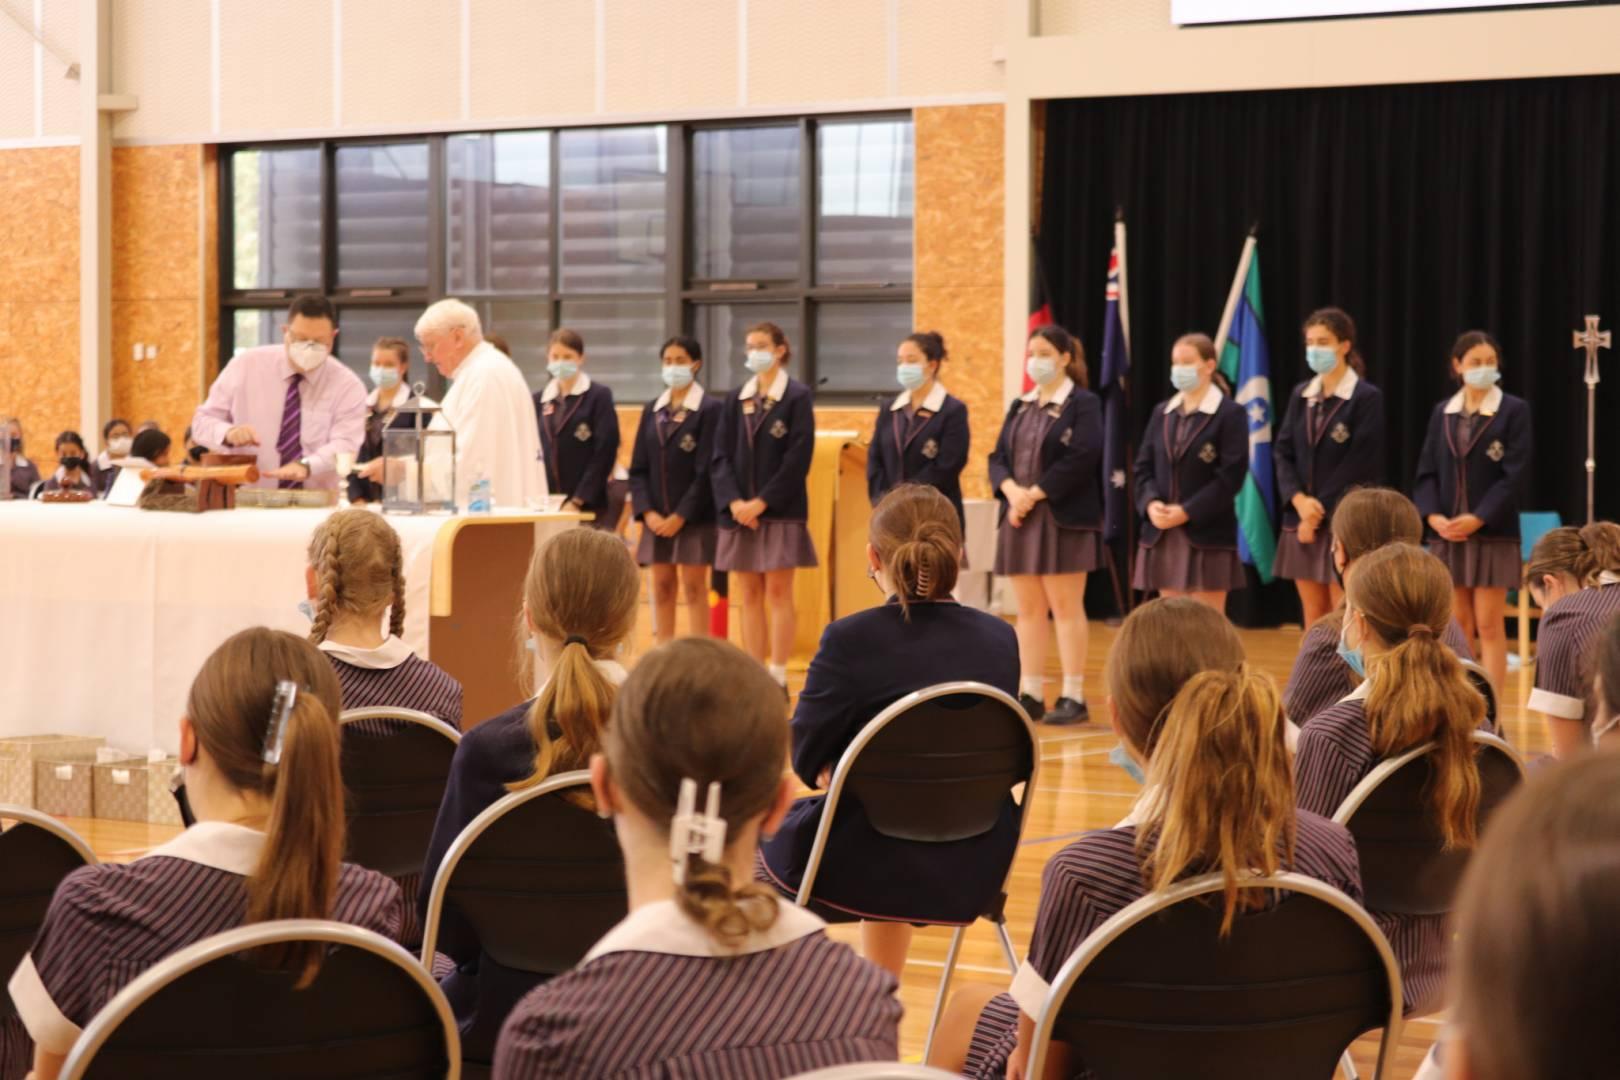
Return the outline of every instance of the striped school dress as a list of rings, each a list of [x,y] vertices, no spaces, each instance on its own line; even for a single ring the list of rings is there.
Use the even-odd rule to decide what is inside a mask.
[[[1118,827],[1088,833],[1056,854],[1044,869],[1038,911],[1028,957],[1018,970],[1008,993],[999,995],[986,1006],[976,1024],[963,1076],[984,1080],[1005,1076],[1007,1060],[1016,1046],[1020,1012],[1034,1019],[1045,1002],[1051,980],[1090,933],[1123,908],[1148,894],[1136,848],[1135,811]],[[1288,869],[1332,885],[1359,902],[1361,895],[1359,866],[1353,841],[1346,829],[1309,812],[1298,813],[1294,858]]]
[[[411,709],[433,715],[459,730],[461,726],[463,690],[459,682],[430,661],[420,658],[399,638],[391,636],[377,649],[362,649],[328,640],[318,645],[332,663],[339,680],[344,710],[380,707]],[[386,735],[394,733],[400,725],[391,721],[368,720],[358,722],[358,729],[370,735]]]
[[[556,977],[525,997],[508,1018],[497,1045],[494,1076],[499,1079],[660,1077],[664,1080],[765,1080],[847,1063],[897,1060],[900,1007],[895,977],[825,936],[825,924],[812,913],[779,902],[774,924],[727,951],[668,900],[640,906],[599,942],[575,970]]]
[[[1340,616],[1332,615],[1317,621],[1304,634],[1283,695],[1286,714],[1296,725],[1303,725],[1318,713],[1339,701],[1355,688],[1358,679],[1337,653],[1340,631]],[[1471,649],[1457,621],[1453,618],[1441,638],[1442,643],[1451,648],[1460,659],[1473,660]]]
[[[1530,709],[1560,719],[1590,721],[1589,668],[1592,648],[1609,621],[1620,614],[1620,576],[1605,572],[1599,587],[1585,588],[1561,598],[1546,608],[1540,623],[1534,685],[1527,704]]]

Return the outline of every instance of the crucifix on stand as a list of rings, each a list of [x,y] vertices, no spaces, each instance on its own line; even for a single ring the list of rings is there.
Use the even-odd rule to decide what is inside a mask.
[[[1585,468],[1587,476],[1587,524],[1594,523],[1595,467],[1595,397],[1599,376],[1598,349],[1611,347],[1612,331],[1598,331],[1601,316],[1588,314],[1585,318],[1585,329],[1573,332],[1573,347],[1586,351],[1586,365],[1584,379],[1588,392],[1587,439],[1587,455],[1585,461]]]

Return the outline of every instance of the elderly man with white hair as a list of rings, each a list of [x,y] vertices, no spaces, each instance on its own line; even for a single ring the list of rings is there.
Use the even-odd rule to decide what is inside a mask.
[[[479,317],[472,307],[456,299],[444,299],[428,307],[416,322],[415,335],[427,360],[453,383],[442,401],[442,413],[434,425],[442,427],[446,421],[456,434],[456,483],[462,490],[456,493],[458,503],[464,503],[466,490],[481,472],[490,479],[495,505],[519,508],[548,494],[532,397],[523,375],[508,357],[483,338]],[[381,480],[382,462],[379,457],[360,471],[368,479]]]

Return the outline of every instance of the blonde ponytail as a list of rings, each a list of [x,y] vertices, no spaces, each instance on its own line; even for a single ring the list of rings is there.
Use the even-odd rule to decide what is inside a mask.
[[[541,783],[552,774],[585,768],[598,745],[600,732],[606,726],[616,689],[600,671],[583,639],[577,638],[565,644],[547,683],[529,711],[528,726],[536,747],[533,770],[530,776],[507,785],[510,791],[523,790]],[[553,721],[560,733],[554,738],[551,729]]]
[[[734,949],[754,933],[764,931],[774,924],[779,915],[778,898],[769,887],[751,880],[734,887],[730,868],[708,862],[697,855],[691,855],[683,881],[676,889],[676,902],[680,910],[724,946]]]

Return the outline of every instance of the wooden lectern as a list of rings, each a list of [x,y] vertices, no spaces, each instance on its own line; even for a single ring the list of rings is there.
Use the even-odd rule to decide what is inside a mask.
[[[854,430],[828,430],[816,432],[815,450],[808,479],[809,514],[808,527],[818,555],[819,565],[795,575],[796,637],[792,666],[805,667],[817,649],[824,626],[832,620],[883,603],[879,590],[867,577],[866,544],[871,510],[866,485],[867,448]]]

